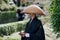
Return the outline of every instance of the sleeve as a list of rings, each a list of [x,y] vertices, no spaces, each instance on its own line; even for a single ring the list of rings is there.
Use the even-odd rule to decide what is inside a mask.
[[[25,37],[30,37],[30,34],[29,33],[25,33]]]

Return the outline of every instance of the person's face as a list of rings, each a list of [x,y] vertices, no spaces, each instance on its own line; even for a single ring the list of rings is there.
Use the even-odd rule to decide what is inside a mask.
[[[36,15],[32,13],[26,13],[25,15],[24,13],[24,18],[27,19],[31,19]]]
[[[29,14],[30,18],[34,17],[36,15],[33,13],[31,13]]]
[[[25,14],[23,15],[24,19],[27,19],[25,20],[29,19],[30,19],[30,18],[29,14]]]

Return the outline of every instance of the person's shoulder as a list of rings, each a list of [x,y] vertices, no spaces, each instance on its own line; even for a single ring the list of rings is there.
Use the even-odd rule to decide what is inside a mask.
[[[37,22],[40,23],[41,23],[41,20],[38,19]]]
[[[38,19],[38,23],[42,24],[42,20],[40,19]]]

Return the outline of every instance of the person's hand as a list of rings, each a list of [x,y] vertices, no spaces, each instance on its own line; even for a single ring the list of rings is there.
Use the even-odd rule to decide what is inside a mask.
[[[25,37],[25,33],[24,32],[22,33],[23,32],[20,33],[21,37]]]
[[[22,31],[18,34],[22,36],[20,37],[25,37],[25,33],[26,32]]]

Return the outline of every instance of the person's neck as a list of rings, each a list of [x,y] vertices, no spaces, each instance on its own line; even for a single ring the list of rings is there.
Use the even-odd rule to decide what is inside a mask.
[[[33,20],[35,17],[36,16],[32,16],[31,19]]]

